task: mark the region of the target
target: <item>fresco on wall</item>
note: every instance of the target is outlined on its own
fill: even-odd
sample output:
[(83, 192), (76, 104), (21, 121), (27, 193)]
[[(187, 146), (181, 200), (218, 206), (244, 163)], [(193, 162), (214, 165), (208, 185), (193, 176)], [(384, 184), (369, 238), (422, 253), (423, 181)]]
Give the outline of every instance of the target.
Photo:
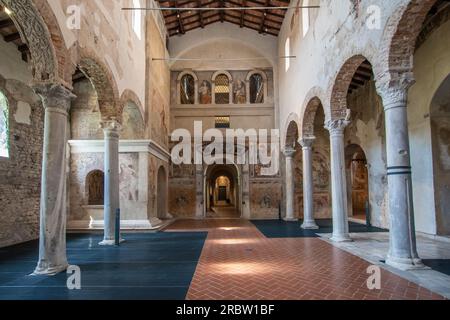
[(144, 139), (145, 131), (145, 126), (138, 105), (137, 107), (134, 103), (128, 102), (125, 107), (123, 112), (122, 121), (122, 130), (120, 138), (122, 139), (136, 139), (134, 140)]
[(169, 132), (168, 130), (167, 108), (162, 101), (164, 101), (158, 92), (154, 89), (152, 100), (152, 128), (151, 126), (152, 139), (161, 144), (167, 146), (168, 142), (168, 136)]
[(200, 104), (211, 104), (212, 102), (211, 85), (208, 81), (204, 80), (201, 84), (199, 88), (199, 98)]
[(246, 88), (245, 84), (242, 80), (238, 79), (239, 80), (236, 80), (234, 87), (234, 103), (237, 104), (245, 104), (247, 100), (246, 97)]
[(120, 186), (120, 200), (138, 201), (138, 154), (134, 153), (132, 154), (120, 154), (119, 176)]

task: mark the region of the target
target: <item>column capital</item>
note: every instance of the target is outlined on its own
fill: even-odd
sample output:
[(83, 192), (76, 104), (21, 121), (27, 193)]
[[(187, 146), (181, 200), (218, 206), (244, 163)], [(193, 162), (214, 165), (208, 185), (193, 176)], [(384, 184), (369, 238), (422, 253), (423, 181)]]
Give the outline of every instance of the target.
[(291, 147), (288, 147), (283, 150), (284, 157), (285, 156), (287, 158), (293, 158), (293, 157), (295, 153), (295, 149)]
[(119, 137), (120, 132), (122, 128), (122, 126), (117, 119), (109, 119), (101, 121), (100, 125), (101, 129), (103, 129), (105, 136), (112, 137)]
[(61, 84), (57, 83), (33, 83), (33, 89), (37, 95), (38, 95), (42, 98), (44, 108), (47, 109), (61, 112), (67, 114), (70, 108), (70, 101), (76, 97), (70, 90)]
[(305, 149), (306, 148), (311, 148), (316, 138), (317, 137), (311, 136), (307, 137), (304, 137), (299, 139), (298, 141), (301, 146)]
[(334, 120), (328, 120), (325, 125), (325, 127), (330, 133), (330, 135), (340, 135), (344, 133), (345, 128), (349, 125), (351, 121), (347, 119), (338, 119)]

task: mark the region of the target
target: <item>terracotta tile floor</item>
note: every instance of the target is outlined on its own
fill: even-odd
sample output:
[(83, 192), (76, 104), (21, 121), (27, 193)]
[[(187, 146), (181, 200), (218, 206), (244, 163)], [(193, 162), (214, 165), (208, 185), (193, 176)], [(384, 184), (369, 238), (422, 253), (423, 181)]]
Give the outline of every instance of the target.
[(223, 220), (179, 220), (169, 227), (166, 231), (209, 230), (208, 236), (186, 298), (192, 300), (275, 300), (370, 299), (442, 299), (442, 297), (422, 287), (382, 269), (382, 289), (370, 291), (365, 284), (369, 276), (366, 272), (369, 263), (355, 256), (333, 246), (317, 238), (298, 238), (268, 239), (250, 222), (243, 220)]

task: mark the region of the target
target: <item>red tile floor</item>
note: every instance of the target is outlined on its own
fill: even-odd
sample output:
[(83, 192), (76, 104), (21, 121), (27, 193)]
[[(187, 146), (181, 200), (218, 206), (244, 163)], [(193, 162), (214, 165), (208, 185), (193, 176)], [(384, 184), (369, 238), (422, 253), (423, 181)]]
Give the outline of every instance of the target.
[(367, 269), (370, 263), (331, 245), (317, 238), (297, 238), (267, 239), (250, 221), (220, 219), (222, 220), (180, 220), (171, 225), (166, 231), (208, 230), (208, 236), (186, 298), (190, 300), (321, 300), (325, 299), (337, 300), (346, 299), (363, 300), (393, 299), (397, 300), (426, 299), (442, 299), (442, 297), (428, 290), (385, 270), (381, 269), (381, 290), (368, 290), (366, 283), (368, 278)]

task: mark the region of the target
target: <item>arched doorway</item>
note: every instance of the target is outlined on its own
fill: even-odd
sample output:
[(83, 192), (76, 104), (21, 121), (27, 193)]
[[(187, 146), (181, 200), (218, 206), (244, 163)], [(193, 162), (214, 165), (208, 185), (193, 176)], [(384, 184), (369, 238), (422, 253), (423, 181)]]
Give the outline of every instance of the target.
[(167, 216), (167, 191), (168, 193), (167, 184), (167, 177), (165, 169), (162, 165), (158, 170), (157, 183), (157, 217), (161, 219), (166, 218)]
[(450, 74), (443, 82), (435, 93), (431, 103), (430, 113), (431, 117), (431, 131), (434, 179), (436, 221), (437, 235), (450, 235), (450, 144)]
[(364, 151), (359, 145), (353, 144), (346, 147), (345, 152), (347, 175), (347, 187), (349, 200), (348, 202), (349, 206), (348, 215), (359, 222), (370, 224), (370, 215), (366, 208), (368, 208), (369, 194), (369, 176), (367, 166), (367, 159)]
[(207, 168), (205, 178), (204, 191), (205, 217), (210, 218), (241, 218), (241, 209), (240, 200), (241, 196), (240, 191), (239, 175), (238, 168), (234, 165), (212, 165)]

